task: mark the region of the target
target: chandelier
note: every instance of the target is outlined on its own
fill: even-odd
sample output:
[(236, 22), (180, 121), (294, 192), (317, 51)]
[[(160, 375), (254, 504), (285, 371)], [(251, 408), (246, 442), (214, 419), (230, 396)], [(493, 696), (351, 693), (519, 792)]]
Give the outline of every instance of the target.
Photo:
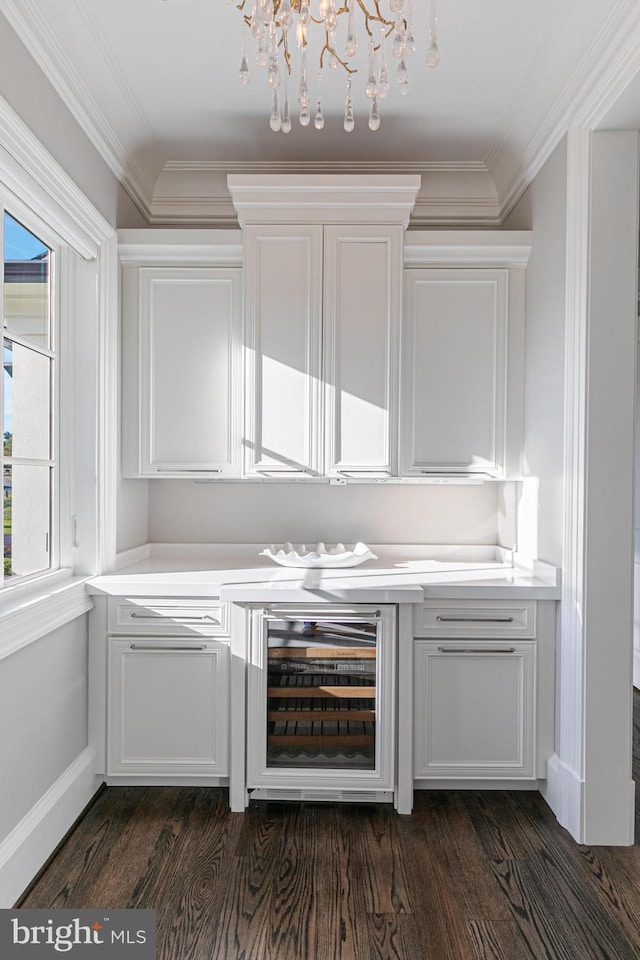
[[(322, 92), (323, 70), (343, 71), (346, 81), (343, 124), (345, 131), (351, 132), (355, 126), (352, 83), (359, 71), (353, 62), (359, 50), (367, 50), (368, 62), (364, 91), (369, 101), (368, 127), (374, 131), (380, 128), (380, 101), (387, 97), (393, 84), (398, 87), (400, 94), (407, 95), (409, 88), (407, 61), (416, 51), (413, 33), (413, 0), (385, 0), (388, 12), (381, 10), (382, 0), (244, 0), (236, 6), (242, 15), (242, 50), (239, 78), (243, 86), (249, 82), (251, 73), (246, 43), (249, 37), (255, 41), (255, 66), (264, 73), (271, 92), (271, 111), (269, 121), (272, 130), (288, 133), (292, 127), (288, 84), (297, 64), (297, 99), (300, 125), (307, 127), (311, 120), (310, 75), (315, 82), (314, 127), (321, 130), (325, 123)], [(426, 63), (429, 68), (439, 64), (437, 0), (431, 0), (430, 25), (427, 43)]]

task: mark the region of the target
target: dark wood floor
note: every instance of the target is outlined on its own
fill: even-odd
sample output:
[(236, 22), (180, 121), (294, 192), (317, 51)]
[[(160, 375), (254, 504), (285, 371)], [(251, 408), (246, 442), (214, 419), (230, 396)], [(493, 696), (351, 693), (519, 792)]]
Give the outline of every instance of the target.
[[(20, 905), (24, 907), (156, 907), (159, 960), (490, 960), (636, 960), (640, 955), (640, 847), (579, 847), (560, 826), (538, 794), (526, 792), (420, 792), (411, 818), (397, 817), (387, 805), (254, 803), (246, 815), (226, 812), (226, 791), (206, 788), (109, 788), (101, 794)], [(634, 777), (640, 782), (640, 698), (636, 695)]]

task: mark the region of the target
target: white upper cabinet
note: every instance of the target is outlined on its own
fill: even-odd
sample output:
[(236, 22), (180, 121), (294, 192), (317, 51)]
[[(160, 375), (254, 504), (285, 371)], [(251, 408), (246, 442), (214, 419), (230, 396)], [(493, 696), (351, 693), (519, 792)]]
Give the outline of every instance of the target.
[(291, 176), (256, 177), (234, 176), (227, 179), (245, 236), (246, 367), (245, 466), (246, 474), (320, 476), (389, 476), (397, 473), (397, 448), (399, 333), (402, 299), (402, 239), (419, 185), (417, 177)]
[(246, 353), (245, 472), (249, 474), (318, 475), (321, 470), (320, 447), (321, 435), (322, 235), (322, 226), (275, 225), (267, 227), (246, 227), (245, 232)]
[(503, 469), (505, 439), (507, 315), (507, 270), (407, 270), (405, 293), (405, 343), (403, 372), (405, 444), (404, 473), (465, 472), (499, 475)]
[(324, 308), (325, 466), (325, 474), (392, 475), (397, 473), (397, 429), (398, 353), (401, 307), (401, 274), (403, 229), (399, 226), (352, 226), (325, 226)]
[(465, 474), (499, 477), (519, 475), (521, 469), (524, 341), (524, 266), (529, 253), (528, 234), (437, 233), (412, 234), (405, 254), (402, 366), (401, 471), (403, 475)]
[(123, 332), (123, 472), (125, 476), (179, 476), (208, 475), (226, 477), (241, 475), (242, 276), (241, 267), (147, 265), (125, 262), (122, 271)]

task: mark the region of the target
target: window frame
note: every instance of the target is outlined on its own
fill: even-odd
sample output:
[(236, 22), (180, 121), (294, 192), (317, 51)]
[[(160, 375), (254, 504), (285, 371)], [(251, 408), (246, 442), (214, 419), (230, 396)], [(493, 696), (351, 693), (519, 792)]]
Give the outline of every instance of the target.
[[(61, 371), (59, 425), (60, 442), (59, 469), (59, 568), (29, 582), (10, 585), (0, 591), (0, 660), (51, 633), (93, 608), (84, 585), (89, 576), (112, 571), (116, 565), (116, 511), (118, 480), (118, 265), (116, 228), (106, 217), (115, 216), (113, 202), (102, 193), (102, 208), (97, 207), (8, 103), (0, 97), (0, 203), (52, 248), (59, 248), (59, 316), (63, 319), (59, 352)], [(94, 423), (79, 426), (73, 414), (79, 400), (86, 404), (88, 388)], [(90, 375), (76, 360), (93, 350)], [(92, 265), (90, 281), (80, 263)], [(77, 513), (78, 536), (73, 532)]]
[[(49, 565), (29, 574), (4, 577), (4, 564), (0, 574), (0, 596), (6, 596), (55, 577), (60, 574), (61, 542), (61, 509), (63, 474), (61, 460), (60, 428), (61, 424), (60, 387), (61, 377), (73, 376), (70, 364), (65, 364), (61, 355), (61, 332), (60, 328), (62, 283), (60, 273), (64, 259), (59, 238), (41, 218), (24, 209), (0, 189), (0, 242), (3, 252), (0, 262), (0, 283), (2, 287), (3, 353), (6, 339), (50, 359), (49, 459), (15, 458), (16, 464), (34, 462), (48, 466), (50, 472), (49, 497)], [(49, 267), (49, 346), (45, 348), (5, 327), (4, 307), (4, 216), (6, 212), (50, 250)], [(4, 425), (4, 390), (0, 395), (0, 419)], [(4, 456), (4, 445), (0, 457), (4, 478), (4, 466), (8, 459), (12, 466), (15, 460)]]

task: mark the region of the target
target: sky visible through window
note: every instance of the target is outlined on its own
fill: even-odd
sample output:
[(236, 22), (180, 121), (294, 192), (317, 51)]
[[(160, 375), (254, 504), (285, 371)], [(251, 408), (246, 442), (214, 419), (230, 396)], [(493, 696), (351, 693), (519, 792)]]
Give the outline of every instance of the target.
[(48, 247), (12, 217), (5, 212), (4, 217), (4, 261), (25, 260), (30, 260), (48, 253)]

